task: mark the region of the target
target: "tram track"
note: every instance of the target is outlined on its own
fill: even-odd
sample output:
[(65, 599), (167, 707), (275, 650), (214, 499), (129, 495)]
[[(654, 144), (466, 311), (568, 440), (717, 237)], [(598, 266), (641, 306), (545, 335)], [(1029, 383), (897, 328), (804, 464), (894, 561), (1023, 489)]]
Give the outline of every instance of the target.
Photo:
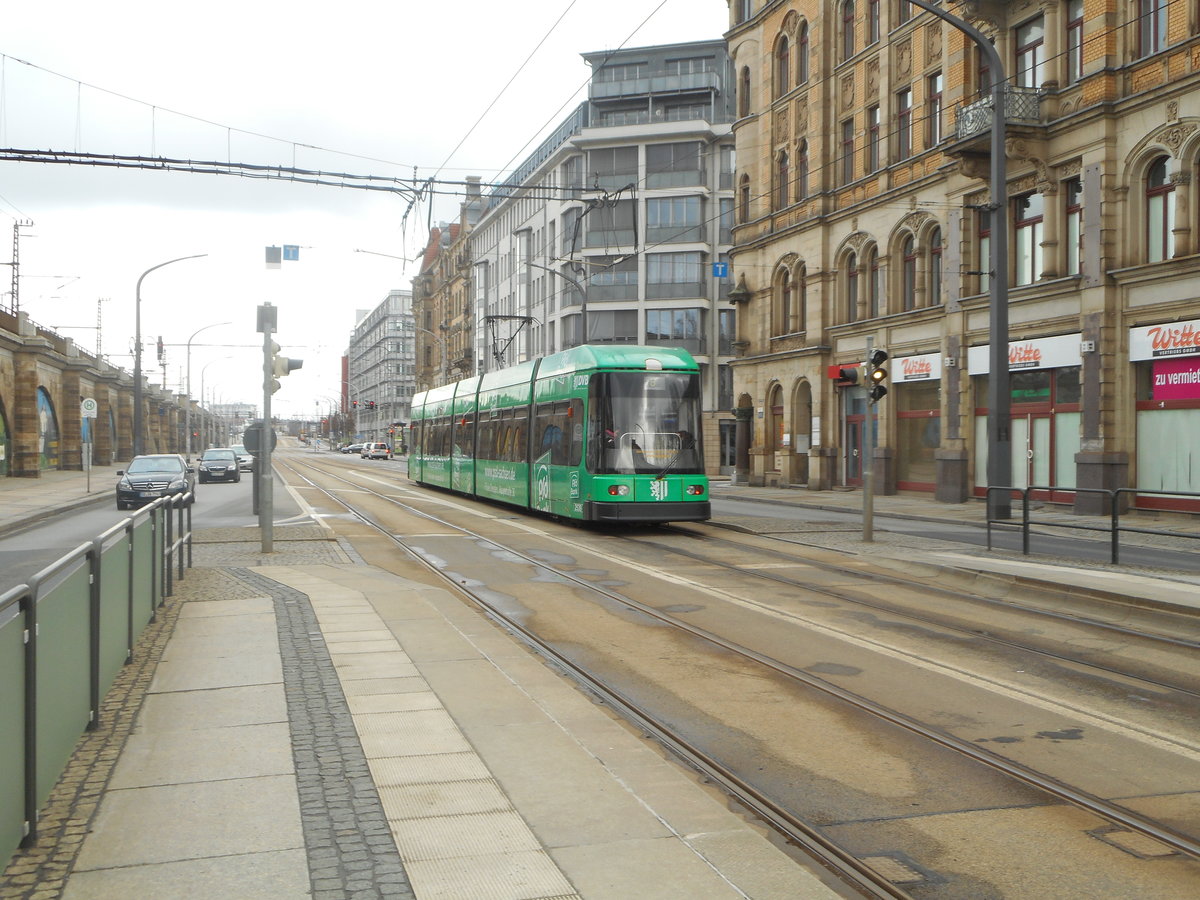
[[(557, 578), (682, 631), (846, 705), (953, 752), (1118, 826), (1149, 838), (1190, 857), (1200, 858), (1200, 840), (1127, 808), (1012, 761), (820, 678), (568, 571), (373, 488), (305, 460), (302, 467), (348, 486), (343, 489), (320, 486), (290, 461), (275, 461), (404, 549), (505, 628), (513, 631), (636, 723), (774, 827), (788, 840), (797, 843), (844, 877), (852, 877), (866, 892), (884, 896), (907, 896), (879, 874), (774, 801), (663, 722), (655, 721), (633, 701), (566, 657), (515, 618), (493, 607), (480, 592), (452, 577), (442, 565), (340, 496), (348, 490), (374, 496), (411, 514), (489, 545)], [(686, 552), (639, 537), (637, 542), (662, 552)], [(779, 576), (727, 566), (745, 577)], [(810, 590), (811, 586), (790, 578), (787, 583)], [(711, 557), (692, 554), (693, 558), (712, 564)], [(397, 483), (397, 488), (415, 490), (411, 486)], [(856, 603), (857, 598), (839, 598)]]

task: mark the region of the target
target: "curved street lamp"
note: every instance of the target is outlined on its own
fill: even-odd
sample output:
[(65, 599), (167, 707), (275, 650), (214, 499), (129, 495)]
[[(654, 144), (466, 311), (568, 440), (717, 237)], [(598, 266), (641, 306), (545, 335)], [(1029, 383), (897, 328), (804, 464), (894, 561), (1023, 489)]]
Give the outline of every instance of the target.
[(192, 403), (190, 373), (190, 353), (192, 342), (199, 333), (210, 328), (231, 324), (231, 322), (222, 322), (203, 326), (190, 336), (186, 345), (186, 391), (185, 414), (185, 449), (186, 455), (189, 459), (192, 452), (191, 409)]
[(135, 294), (135, 334), (134, 373), (133, 456), (142, 455), (144, 446), (143, 435), (143, 413), (141, 315), (141, 298), (140, 294), (142, 281), (149, 273), (165, 266), (188, 259), (206, 257), (207, 253), (192, 255), (169, 260), (147, 269), (138, 279)]

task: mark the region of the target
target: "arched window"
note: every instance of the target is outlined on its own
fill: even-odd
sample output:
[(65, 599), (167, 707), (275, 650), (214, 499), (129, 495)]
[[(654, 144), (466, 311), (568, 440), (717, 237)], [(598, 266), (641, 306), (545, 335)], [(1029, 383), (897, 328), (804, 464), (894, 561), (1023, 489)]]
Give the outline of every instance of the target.
[(942, 260), (942, 238), (940, 228), (936, 228), (930, 233), (929, 244), (929, 288), (928, 305), (934, 306), (941, 305), (941, 299), (943, 275)]
[(866, 288), (867, 314), (869, 318), (874, 318), (884, 314), (883, 303), (883, 294), (880, 279), (880, 270), (878, 252), (873, 246), (868, 252), (865, 268), (867, 276)]
[(902, 311), (908, 311), (915, 308), (916, 279), (917, 258), (915, 241), (912, 235), (908, 235), (903, 241), (902, 248), (901, 283)]
[(784, 209), (789, 203), (789, 181), (790, 173), (788, 152), (784, 151), (779, 154), (777, 162), (776, 183), (776, 209)]
[(808, 180), (809, 176), (809, 158), (807, 141), (802, 141), (799, 148), (796, 166), (796, 200), (799, 201), (807, 198), (809, 194)]
[(750, 96), (751, 80), (749, 67), (743, 67), (740, 77), (738, 91), (738, 115), (743, 118), (750, 115)]
[(844, 0), (842, 7), (842, 46), (842, 61), (849, 60), (855, 54), (855, 0)]
[(738, 201), (738, 222), (744, 224), (750, 220), (750, 180), (748, 175), (743, 174), (739, 182)]
[(858, 302), (859, 298), (858, 269), (857, 256), (851, 252), (846, 258), (845, 294), (846, 316), (846, 322), (855, 322), (858, 318)]
[(806, 21), (800, 25), (797, 40), (797, 84), (805, 84), (809, 79), (809, 29)]
[(790, 322), (792, 314), (792, 281), (790, 271), (784, 270), (779, 281), (779, 295), (778, 312), (775, 330), (776, 334), (781, 335), (790, 333)]
[(786, 35), (781, 35), (777, 42), (775, 53), (775, 96), (780, 97), (787, 93), (790, 88), (789, 81), (791, 66), (790, 44)]
[(1168, 157), (1163, 156), (1155, 160), (1148, 171), (1146, 185), (1147, 251), (1147, 262), (1156, 262), (1163, 261), (1174, 257), (1173, 236), (1175, 213), (1174, 185), (1168, 176)]
[(800, 332), (806, 330), (807, 297), (807, 280), (806, 265), (802, 263), (799, 268), (796, 282), (796, 294), (794, 308), (794, 332)]

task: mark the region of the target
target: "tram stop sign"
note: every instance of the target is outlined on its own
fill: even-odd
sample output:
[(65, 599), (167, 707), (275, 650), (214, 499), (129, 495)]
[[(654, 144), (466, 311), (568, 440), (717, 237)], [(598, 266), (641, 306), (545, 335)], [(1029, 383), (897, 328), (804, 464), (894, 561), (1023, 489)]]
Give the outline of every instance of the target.
[(276, 449), (277, 437), (273, 429), (268, 429), (258, 420), (246, 428), (243, 435), (243, 444), (251, 454), (256, 455)]

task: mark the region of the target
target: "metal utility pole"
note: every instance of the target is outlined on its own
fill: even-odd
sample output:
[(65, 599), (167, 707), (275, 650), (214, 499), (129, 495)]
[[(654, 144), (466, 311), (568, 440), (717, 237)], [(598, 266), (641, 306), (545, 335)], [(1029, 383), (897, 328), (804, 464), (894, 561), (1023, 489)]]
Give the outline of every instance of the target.
[[(989, 320), (988, 441), (987, 483), (989, 487), (1010, 487), (1012, 480), (1011, 413), (1011, 395), (1008, 359), (1009, 328), (1008, 309), (1008, 208), (1006, 166), (1006, 111), (1007, 87), (1002, 60), (988, 37), (964, 20), (945, 11), (927, 0), (909, 0), (913, 4), (947, 22), (968, 36), (986, 59), (991, 73), (992, 125), (990, 139), (990, 203), (991, 207), (989, 299)], [(989, 491), (987, 497), (988, 517), (992, 519), (1011, 519), (1011, 497), (1009, 491)]]
[[(863, 466), (863, 541), (867, 543), (873, 542), (873, 463), (876, 443), (874, 418), (875, 404), (868, 396), (864, 421), (863, 450), (864, 457)], [(874, 336), (867, 336), (866, 353), (863, 366), (864, 380), (868, 380), (871, 369), (871, 362), (874, 346)]]
[(255, 460), (255, 474), (259, 487), (258, 519), (261, 538), (261, 552), (273, 553), (273, 489), (271, 455), (273, 431), (271, 402), (274, 386), (274, 343), (271, 337), (277, 326), (277, 310), (269, 302), (258, 307), (258, 331), (263, 332), (263, 427), (260, 433), (260, 451)]

